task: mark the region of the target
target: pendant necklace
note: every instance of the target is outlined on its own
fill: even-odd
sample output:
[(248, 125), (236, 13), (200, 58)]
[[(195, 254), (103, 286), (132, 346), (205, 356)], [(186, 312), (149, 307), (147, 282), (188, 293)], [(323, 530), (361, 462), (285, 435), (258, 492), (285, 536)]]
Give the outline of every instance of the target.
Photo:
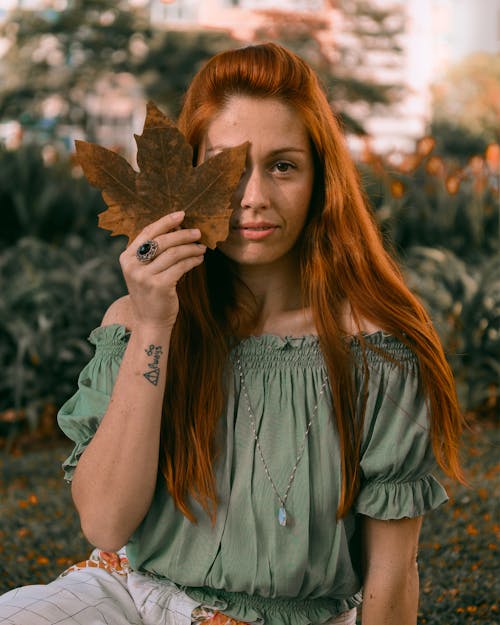
[(309, 421), (305, 430), (303, 439), (293, 467), (283, 496), (281, 496), (270, 473), (269, 468), (264, 457), (259, 438), (257, 432), (255, 416), (252, 410), (250, 401), (239, 354), (237, 352), (236, 359), (241, 386), (247, 407), (247, 412), (255, 442), (266, 476), (272, 487), (279, 501), (280, 505), (278, 512), (278, 521), (281, 526), (287, 526), (288, 514), (286, 508), (287, 499), (296, 474), (297, 469), (304, 453), (307, 440), (312, 424), (317, 414), (319, 402), (326, 388), (328, 381), (327, 375), (325, 376)]

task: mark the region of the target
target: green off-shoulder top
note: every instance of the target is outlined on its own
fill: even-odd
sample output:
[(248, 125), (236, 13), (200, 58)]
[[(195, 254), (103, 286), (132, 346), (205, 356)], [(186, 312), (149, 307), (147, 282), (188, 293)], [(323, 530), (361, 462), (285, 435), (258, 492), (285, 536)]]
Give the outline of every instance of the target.
[[(175, 507), (160, 475), (151, 508), (126, 545), (131, 568), (170, 580), (187, 593), (195, 605), (211, 605), (241, 621), (271, 625), (296, 625), (317, 624), (362, 603), (359, 552), (360, 514), (383, 520), (418, 516), (448, 500), (445, 490), (431, 473), (436, 464), (430, 445), (427, 405), (420, 389), (418, 363), (412, 351), (396, 338), (380, 331), (365, 337), (366, 341), (390, 354), (389, 360), (372, 350), (366, 352), (369, 369), (368, 395), (361, 453), (362, 485), (354, 506), (345, 519), (335, 520), (341, 486), (341, 466), (337, 431), (332, 421), (332, 404), (329, 386), (320, 394), (327, 372), (317, 336), (284, 339), (274, 335), (253, 336), (241, 341), (237, 347), (263, 455), (278, 492), (283, 496), (291, 473), (301, 449), (309, 420), (314, 417), (286, 504), (290, 520), (285, 527), (278, 524), (279, 501), (266, 474), (256, 443), (237, 367), (229, 362), (228, 405), (220, 423), (221, 453), (217, 461), (218, 508), (216, 522), (212, 523), (196, 502), (191, 503), (198, 522), (192, 525)], [(129, 335), (121, 324), (94, 329), (89, 339), (96, 346), (95, 355), (80, 373), (77, 393), (59, 410), (59, 425), (76, 446), (64, 463), (65, 477), (70, 481), (79, 458), (93, 436), (108, 404)], [(363, 388), (362, 352), (358, 336), (349, 343), (354, 355), (356, 383), (360, 396)], [(179, 615), (179, 623), (190, 625), (190, 614)]]

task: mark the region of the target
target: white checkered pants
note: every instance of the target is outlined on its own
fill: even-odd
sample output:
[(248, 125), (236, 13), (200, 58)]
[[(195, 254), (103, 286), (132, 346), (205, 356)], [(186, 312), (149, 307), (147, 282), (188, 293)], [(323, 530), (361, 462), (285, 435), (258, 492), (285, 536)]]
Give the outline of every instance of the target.
[(0, 625), (191, 625), (193, 611), (199, 604), (190, 598), (175, 585), (165, 580), (157, 580), (142, 574), (128, 571), (124, 574), (95, 566), (75, 568), (47, 585), (35, 585), (22, 587), (8, 592), (0, 597)]
[[(161, 580), (129, 570), (125, 553), (111, 554), (95, 550), (89, 560), (73, 566), (54, 581), (46, 585), (32, 585), (11, 590), (0, 597), (0, 625), (246, 625), (233, 620), (217, 611), (218, 606), (201, 606), (175, 585), (167, 580)], [(353, 609), (327, 621), (324, 625), (355, 625), (357, 610)]]

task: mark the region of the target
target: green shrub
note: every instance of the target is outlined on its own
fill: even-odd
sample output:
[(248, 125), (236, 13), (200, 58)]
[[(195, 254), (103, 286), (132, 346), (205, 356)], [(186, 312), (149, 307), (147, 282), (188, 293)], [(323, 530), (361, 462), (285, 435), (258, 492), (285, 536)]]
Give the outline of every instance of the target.
[(480, 277), (477, 291), (466, 311), (464, 317), (464, 324), (468, 331), (465, 334), (465, 371), (470, 392), (469, 404), (472, 409), (490, 416), (500, 416), (500, 251), (498, 254), (486, 262)]
[[(29, 236), (60, 244), (69, 232), (97, 241), (103, 242), (107, 235), (97, 229), (97, 214), (106, 208), (99, 191), (91, 187), (81, 175), (79, 168), (73, 166), (69, 157), (60, 157), (51, 151), (51, 146), (27, 145), (11, 152), (0, 145), (0, 205), (2, 209), (2, 227), (0, 231), (0, 243), (9, 245), (23, 237)], [(43, 156), (44, 148), (51, 154), (50, 164), (45, 164)]]
[(449, 250), (423, 247), (413, 247), (408, 250), (404, 258), (404, 270), (408, 284), (424, 303), (440, 336), (449, 361), (455, 373), (461, 405), (466, 410), (498, 417), (500, 404), (500, 254), (473, 270)]
[(383, 158), (367, 150), (359, 166), (360, 174), (377, 219), (388, 242), (401, 256), (409, 284), (427, 307), (439, 333), (456, 376), (462, 405), (465, 409), (498, 417), (500, 413), (500, 264), (498, 257), (500, 241), (500, 145), (490, 144), (483, 155), (472, 156), (464, 166), (458, 166), (456, 159), (446, 159), (434, 153), (435, 139), (426, 136), (417, 144), (415, 153), (406, 155), (398, 162)]
[(469, 305), (478, 288), (477, 281), (469, 272), (467, 265), (449, 250), (416, 246), (406, 251), (404, 258), (404, 269), (408, 285), (425, 303), (427, 309), (431, 316), (445, 348), (452, 355), (461, 351), (464, 346), (462, 315)]
[(442, 120), (436, 120), (431, 123), (431, 131), (432, 135), (436, 140), (436, 152), (440, 155), (457, 161), (463, 165), (472, 157), (485, 151), (488, 145), (488, 141), (484, 134), (476, 133), (464, 126), (458, 123)]
[(499, 197), (500, 165), (488, 159), (488, 150), (485, 156), (474, 156), (464, 168), (459, 168), (452, 162), (432, 154), (434, 140), (429, 136), (420, 141), (414, 154), (406, 155), (397, 165), (375, 154), (368, 152), (359, 165), (361, 179), (380, 225), (388, 240), (400, 251), (415, 246), (446, 248), (471, 263), (481, 263), (484, 256), (494, 254), (500, 247), (500, 202)]
[(106, 251), (100, 251), (79, 237), (69, 236), (58, 247), (33, 238), (23, 238), (0, 254), (0, 286), (2, 294), (0, 301), (0, 362), (3, 374), (0, 380), (0, 410), (14, 409), (24, 411), (32, 426), (36, 426), (41, 410), (48, 404), (59, 405), (73, 393), (78, 373), (91, 354), (91, 347), (85, 340), (91, 330), (98, 325), (108, 305), (125, 291), (117, 257), (121, 243), (117, 241), (107, 245)]

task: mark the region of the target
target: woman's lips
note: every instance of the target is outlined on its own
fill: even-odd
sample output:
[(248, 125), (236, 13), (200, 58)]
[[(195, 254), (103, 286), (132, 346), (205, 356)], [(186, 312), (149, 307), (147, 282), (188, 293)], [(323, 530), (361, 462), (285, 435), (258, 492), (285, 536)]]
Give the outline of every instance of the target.
[(273, 224), (267, 223), (257, 223), (253, 224), (244, 224), (233, 227), (233, 231), (237, 233), (243, 238), (249, 240), (261, 240), (273, 234), (274, 231), (277, 230), (277, 226)]
[(234, 229), (240, 236), (251, 241), (259, 241), (271, 235), (278, 227), (271, 224), (266, 224), (264, 225), (254, 225), (236, 226)]

